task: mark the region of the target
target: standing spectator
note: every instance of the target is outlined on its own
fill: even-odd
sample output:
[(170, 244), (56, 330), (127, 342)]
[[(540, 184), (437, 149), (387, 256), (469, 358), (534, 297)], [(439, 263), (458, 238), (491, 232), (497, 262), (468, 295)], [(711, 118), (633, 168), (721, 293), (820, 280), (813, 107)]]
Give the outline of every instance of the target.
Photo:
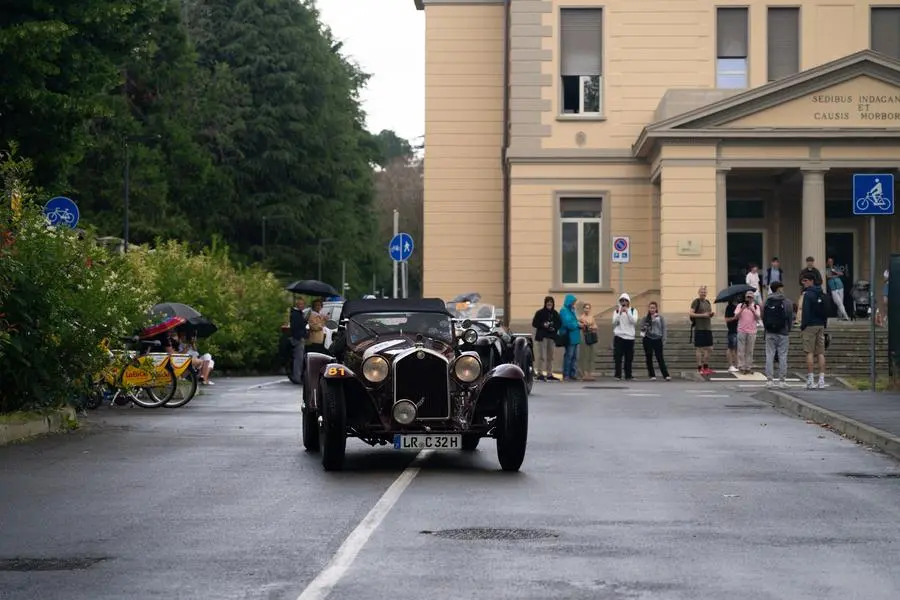
[(295, 306), (290, 310), (289, 320), (291, 336), (292, 354), (292, 381), (298, 384), (302, 382), (304, 375), (304, 366), (305, 344), (309, 334), (307, 327), (307, 315), (305, 299), (301, 296), (296, 299)]
[(738, 372), (749, 375), (753, 369), (753, 357), (757, 332), (757, 325), (761, 318), (760, 306), (756, 301), (756, 296), (754, 292), (748, 291), (745, 296), (744, 301), (735, 308), (735, 315), (738, 319), (738, 346), (737, 350)]
[(746, 284), (754, 289), (754, 293), (757, 304), (761, 303), (761, 280), (758, 266), (751, 263), (749, 266), (749, 270), (745, 279)]
[(561, 326), (561, 320), (559, 312), (555, 308), (555, 299), (551, 296), (546, 296), (542, 308), (535, 312), (531, 326), (535, 329), (535, 344), (537, 380), (542, 381), (558, 381), (553, 372), (553, 366), (556, 336)]
[(577, 299), (572, 293), (565, 296), (563, 309), (560, 311), (561, 323), (560, 333), (567, 335), (563, 364), (563, 381), (577, 381), (577, 360), (578, 346), (581, 341), (580, 326), (574, 308)]
[(692, 332), (696, 354), (698, 374), (708, 375), (713, 372), (709, 367), (709, 357), (713, 344), (713, 333), (711, 327), (711, 320), (715, 313), (712, 309), (712, 305), (707, 298), (707, 286), (701, 286), (698, 290), (698, 297), (692, 301), (689, 314), (692, 324)]
[(724, 317), (727, 327), (727, 348), (726, 353), (727, 361), (729, 365), (728, 372), (733, 373), (738, 372), (737, 363), (738, 331), (738, 318), (735, 313), (738, 302), (736, 298), (732, 298), (726, 306)]
[(885, 270), (883, 274), (884, 283), (883, 290), (883, 315), (884, 323), (887, 324), (888, 311), (889, 293), (889, 284), (890, 274), (889, 270)]
[(784, 274), (780, 265), (780, 261), (778, 257), (773, 257), (768, 268), (766, 270), (763, 281), (763, 290), (769, 290), (772, 283), (779, 282), (783, 284), (784, 280)]
[(814, 275), (810, 273), (806, 273), (801, 280), (804, 290), (802, 298), (801, 321), (800, 327), (802, 334), (803, 349), (806, 354), (807, 372), (807, 390), (815, 387), (814, 368), (817, 358), (819, 369), (818, 388), (826, 388), (824, 379), (825, 365), (825, 329), (827, 325), (827, 304), (825, 295), (820, 286), (815, 284)]
[(648, 313), (642, 321), (641, 330), (642, 343), (645, 355), (645, 359), (649, 378), (652, 380), (656, 379), (653, 361), (655, 357), (662, 375), (667, 382), (671, 379), (665, 362), (663, 351), (667, 338), (667, 326), (665, 318), (658, 312), (658, 304), (654, 301), (648, 304)]
[(843, 270), (836, 267), (833, 258), (829, 257), (826, 262), (825, 276), (826, 278), (828, 291), (831, 295), (836, 306), (838, 317), (843, 320), (850, 320), (844, 305), (844, 286), (842, 278), (844, 274)]
[(779, 363), (779, 376), (777, 380), (780, 387), (785, 387), (788, 365), (789, 336), (793, 321), (793, 309), (792, 304), (781, 292), (783, 285), (779, 280), (770, 285), (770, 292), (763, 309), (763, 324), (765, 331), (765, 354), (766, 358), (765, 371), (767, 379), (767, 386), (775, 385), (774, 362), (777, 355)]
[(325, 324), (327, 320), (326, 316), (321, 312), (323, 307), (323, 301), (318, 298), (313, 301), (307, 320), (309, 327), (309, 333), (306, 351), (311, 352), (326, 353), (325, 342)]
[(579, 352), (578, 359), (578, 376), (584, 381), (594, 381), (593, 372), (594, 368), (596, 344), (598, 340), (598, 328), (594, 317), (591, 313), (592, 307), (590, 303), (584, 303), (578, 318), (581, 327), (582, 341), (582, 346)]
[(801, 296), (798, 300), (798, 315), (797, 313), (795, 324), (799, 324), (802, 320), (802, 313), (804, 305), (803, 298), (804, 288), (803, 283), (804, 277), (810, 277), (814, 286), (822, 286), (823, 280), (821, 273), (815, 266), (815, 259), (811, 256), (806, 256), (806, 265), (801, 271), (798, 278), (801, 288)]
[(624, 372), (625, 380), (633, 380), (633, 370), (634, 344), (636, 333), (635, 329), (638, 321), (638, 311), (630, 305), (630, 295), (623, 292), (619, 297), (619, 302), (612, 319), (613, 329), (613, 348), (615, 368), (615, 376), (617, 380), (622, 380), (623, 362), (624, 358)]

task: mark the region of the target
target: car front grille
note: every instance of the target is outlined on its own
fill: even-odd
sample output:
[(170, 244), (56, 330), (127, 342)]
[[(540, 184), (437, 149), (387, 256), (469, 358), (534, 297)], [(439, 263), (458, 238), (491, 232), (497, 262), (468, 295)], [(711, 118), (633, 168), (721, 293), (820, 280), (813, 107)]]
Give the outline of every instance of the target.
[(449, 419), (450, 409), (448, 386), (448, 362), (443, 358), (424, 351), (424, 358), (418, 358), (415, 351), (395, 361), (394, 369), (395, 400), (407, 399), (421, 405), (418, 409), (418, 419)]

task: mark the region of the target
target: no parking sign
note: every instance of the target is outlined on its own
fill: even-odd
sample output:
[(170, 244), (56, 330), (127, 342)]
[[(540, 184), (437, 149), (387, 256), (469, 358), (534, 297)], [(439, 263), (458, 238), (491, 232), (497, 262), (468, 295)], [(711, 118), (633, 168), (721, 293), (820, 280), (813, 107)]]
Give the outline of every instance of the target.
[(630, 241), (628, 236), (618, 236), (613, 238), (612, 251), (612, 262), (617, 263), (630, 263)]

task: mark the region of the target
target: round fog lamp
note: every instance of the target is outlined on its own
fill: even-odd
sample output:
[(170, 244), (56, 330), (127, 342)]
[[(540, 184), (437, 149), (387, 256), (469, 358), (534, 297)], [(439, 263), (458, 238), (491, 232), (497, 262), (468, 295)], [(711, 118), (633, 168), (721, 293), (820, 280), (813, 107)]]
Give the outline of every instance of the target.
[(400, 400), (395, 403), (392, 410), (392, 415), (395, 421), (403, 425), (407, 425), (413, 422), (418, 412), (414, 403), (408, 400)]
[(454, 367), (454, 376), (460, 381), (466, 383), (472, 383), (481, 375), (481, 365), (477, 358), (473, 356), (463, 356), (456, 360)]
[(381, 356), (372, 356), (363, 363), (362, 371), (365, 379), (373, 383), (380, 383), (387, 377), (389, 370), (388, 362)]
[(463, 334), (463, 341), (468, 344), (473, 344), (477, 341), (478, 333), (473, 329), (467, 329)]

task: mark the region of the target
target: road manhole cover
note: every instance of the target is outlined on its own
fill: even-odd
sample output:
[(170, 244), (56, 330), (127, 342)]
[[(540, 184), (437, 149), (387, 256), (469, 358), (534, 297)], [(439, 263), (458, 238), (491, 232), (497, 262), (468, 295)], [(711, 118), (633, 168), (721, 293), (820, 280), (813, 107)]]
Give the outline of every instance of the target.
[(101, 561), (108, 560), (104, 557), (85, 557), (63, 558), (38, 558), (16, 557), (18, 558), (0, 559), (0, 571), (28, 572), (39, 571), (60, 571), (81, 570), (86, 569)]
[(448, 539), (463, 540), (503, 540), (508, 541), (537, 540), (559, 537), (556, 533), (550, 531), (538, 529), (496, 528), (464, 528), (433, 531), (424, 530), (420, 533)]
[(900, 479), (900, 473), (885, 473), (881, 474), (873, 473), (851, 472), (842, 472), (837, 474), (848, 478), (865, 479)]
[(584, 389), (599, 390), (619, 390), (626, 389), (626, 386), (584, 386)]

